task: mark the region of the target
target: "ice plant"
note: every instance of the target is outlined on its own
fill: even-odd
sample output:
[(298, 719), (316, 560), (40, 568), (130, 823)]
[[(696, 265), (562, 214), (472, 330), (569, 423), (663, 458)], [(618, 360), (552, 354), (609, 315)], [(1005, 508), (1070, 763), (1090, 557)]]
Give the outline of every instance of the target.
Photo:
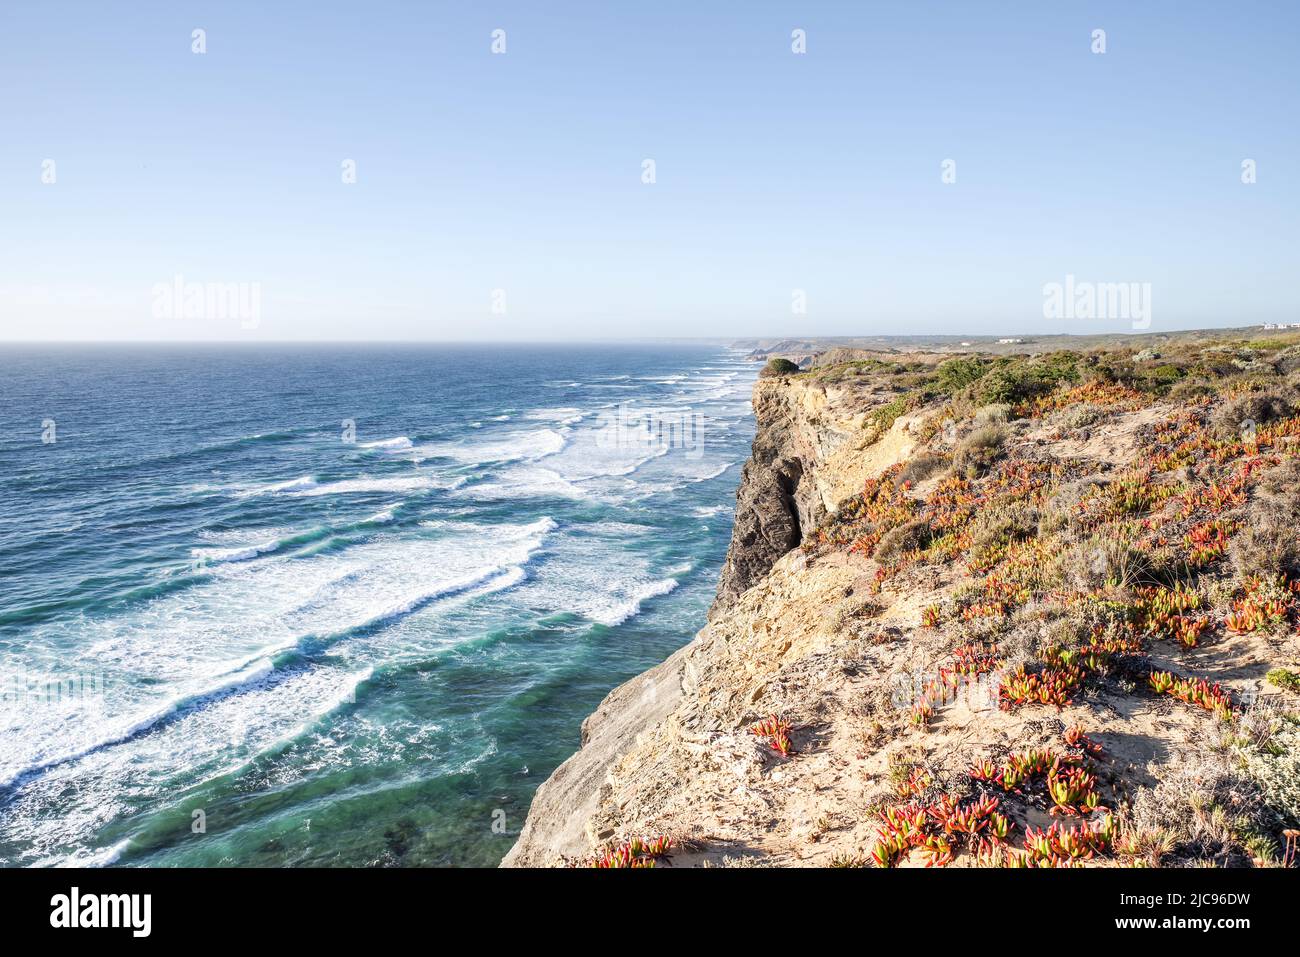
[(789, 733), (793, 727), (790, 722), (774, 715), (751, 726), (750, 733), (766, 739), (767, 745), (784, 757), (790, 756), (794, 751), (789, 737)]
[(1233, 710), (1230, 696), (1218, 683), (1210, 684), (1207, 680), (1178, 676), (1166, 671), (1153, 671), (1148, 677), (1148, 684), (1158, 694), (1166, 694), (1185, 702), (1204, 709), (1224, 718), (1231, 717)]
[(1005, 840), (1013, 826), (1007, 817), (1000, 813), (996, 812), (989, 815), (990, 831), (990, 836), (1000, 841)]
[(1258, 579), (1253, 579), (1245, 585), (1246, 594), (1232, 602), (1232, 610), (1225, 619), (1227, 629), (1236, 633), (1245, 633), (1265, 629), (1284, 620), (1290, 608), (1290, 600), (1270, 593)]
[(940, 620), (940, 611), (937, 605), (930, 605), (923, 610), (922, 617), (922, 623), (923, 627), (932, 628), (938, 627)]
[(1064, 735), (1064, 739), (1067, 747), (1095, 756), (1100, 756), (1103, 751), (1102, 746), (1089, 738), (1084, 731), (1083, 726), (1075, 725), (1067, 729)]
[(897, 789), (900, 797), (909, 798), (921, 794), (931, 786), (933, 779), (928, 770), (920, 766), (912, 768), (906, 779), (899, 782)]
[(958, 647), (953, 653), (956, 659), (953, 669), (957, 673), (968, 677), (972, 677), (993, 672), (999, 667), (1000, 662), (996, 655), (996, 646), (990, 646), (987, 650), (973, 644), (968, 644)]
[(1055, 757), (1051, 751), (1043, 749), (1035, 749), (1010, 755), (1000, 772), (1000, 783), (1004, 790), (1014, 790), (1030, 779), (1045, 774), (1055, 761)]
[(947, 839), (941, 836), (927, 836), (921, 848), (922, 854), (926, 862), (925, 867), (941, 867), (951, 863), (953, 856), (953, 850)]
[(1051, 813), (1069, 815), (1086, 814), (1096, 809), (1099, 799), (1095, 789), (1096, 778), (1080, 767), (1061, 767), (1058, 759), (1049, 770), (1047, 776), (1047, 788), (1054, 805), (1051, 809)]
[(667, 859), (672, 846), (672, 841), (663, 835), (648, 840), (636, 837), (630, 839), (619, 845), (608, 848), (594, 859), (591, 866), (601, 869), (652, 868), (658, 859)]
[(1024, 840), (1024, 846), (1035, 860), (1049, 860), (1058, 854), (1057, 838), (1059, 834), (1059, 822), (1055, 822), (1047, 829), (1036, 829), (1032, 827), (1027, 828)]
[(1188, 647), (1195, 647), (1200, 636), (1210, 623), (1206, 616), (1194, 616), (1187, 613), (1200, 607), (1202, 597), (1194, 590), (1179, 584), (1173, 588), (1151, 587), (1138, 589), (1138, 597), (1134, 606), (1135, 626), (1146, 636), (1176, 640)]
[(1221, 519), (1215, 519), (1192, 527), (1184, 537), (1184, 543), (1189, 550), (1188, 563), (1197, 569), (1204, 568), (1221, 558), (1226, 552), (1230, 536), (1240, 527), (1240, 522)]
[(895, 840), (886, 840), (882, 839), (873, 846), (870, 857), (877, 867), (884, 868), (892, 867), (906, 848), (906, 844), (900, 844)]
[(1148, 678), (1148, 682), (1152, 689), (1158, 694), (1166, 694), (1172, 689), (1174, 682), (1174, 677), (1171, 673), (1162, 671), (1158, 672), (1153, 671)]

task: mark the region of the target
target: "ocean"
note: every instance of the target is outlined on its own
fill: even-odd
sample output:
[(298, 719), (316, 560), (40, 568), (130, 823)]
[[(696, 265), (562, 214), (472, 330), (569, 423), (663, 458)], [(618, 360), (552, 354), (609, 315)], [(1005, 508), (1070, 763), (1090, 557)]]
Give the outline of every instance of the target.
[(535, 789), (578, 745), (581, 721), (612, 687), (663, 659), (702, 627), (729, 540), (736, 483), (754, 433), (749, 393), (758, 367), (719, 345), (537, 346), (0, 346), (0, 862), (6, 865), (227, 866), (494, 866), (514, 842)]

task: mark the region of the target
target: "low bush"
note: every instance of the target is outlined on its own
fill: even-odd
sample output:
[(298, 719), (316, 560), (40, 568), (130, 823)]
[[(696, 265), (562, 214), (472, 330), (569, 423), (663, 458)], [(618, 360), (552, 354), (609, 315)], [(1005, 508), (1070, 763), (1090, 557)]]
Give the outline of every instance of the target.
[(883, 564), (894, 562), (910, 551), (923, 549), (931, 542), (933, 533), (929, 521), (925, 519), (915, 519), (891, 529), (882, 536), (873, 555)]
[(1245, 525), (1232, 539), (1230, 552), (1234, 568), (1241, 579), (1260, 578), (1273, 578), (1280, 574), (1293, 574), (1300, 569), (1300, 539), (1296, 536), (1300, 526), (1299, 503), (1275, 499), (1263, 499), (1251, 504), (1249, 516)]
[(975, 478), (985, 474), (1001, 454), (1006, 440), (1006, 430), (999, 426), (989, 425), (975, 430), (958, 444), (953, 460), (954, 467), (969, 478)]
[(908, 461), (903, 467), (898, 476), (900, 482), (908, 482), (914, 485), (929, 478), (947, 468), (950, 460), (945, 456), (931, 453), (920, 453)]
[(1288, 396), (1277, 390), (1267, 390), (1242, 395), (1215, 410), (1212, 420), (1212, 426), (1219, 438), (1227, 440), (1240, 439), (1244, 428), (1251, 423), (1256, 426), (1290, 416), (1293, 412), (1293, 406)]
[(1277, 668), (1269, 671), (1266, 676), (1266, 680), (1275, 687), (1293, 693), (1300, 694), (1300, 673), (1286, 668)]
[(988, 365), (979, 359), (972, 357), (958, 357), (946, 361), (937, 368), (935, 378), (937, 387), (950, 396), (954, 395), (967, 386), (981, 379), (988, 371)]
[(798, 365), (790, 360), (778, 357), (771, 357), (759, 374), (764, 377), (787, 375), (799, 372), (800, 370)]

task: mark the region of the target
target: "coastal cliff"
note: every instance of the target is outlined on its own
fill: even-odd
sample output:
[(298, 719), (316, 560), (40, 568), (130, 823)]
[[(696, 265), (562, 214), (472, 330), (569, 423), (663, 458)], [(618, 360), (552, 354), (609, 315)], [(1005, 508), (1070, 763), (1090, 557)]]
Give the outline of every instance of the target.
[[(1079, 822), (1076, 838), (1097, 862), (1262, 864), (1278, 857), (1280, 827), (1295, 819), (1296, 734), (1286, 722), (1296, 703), (1286, 678), (1298, 660), (1290, 582), (1300, 563), (1294, 532), (1269, 535), (1280, 511), (1300, 516), (1298, 398), (1288, 370), (1297, 348), (1227, 356), (1211, 370), (1200, 347), (1156, 374), (1130, 353), (1002, 360), (925, 355), (863, 360), (758, 380), (754, 392), (756, 436), (738, 488), (733, 538), (706, 626), (666, 661), (612, 691), (582, 726), (582, 747), (540, 787), (505, 867), (577, 863), (633, 837), (669, 837), (672, 865), (989, 864), (1050, 867), (1072, 862), (1070, 840), (1035, 851), (1026, 839), (1059, 820)], [(883, 840), (880, 829), (901, 808), (968, 808), (1008, 838), (982, 843), (942, 829)], [(1235, 435), (1242, 421), (1278, 423), (1265, 439)], [(1239, 613), (1269, 595), (1265, 621), (1244, 622)], [(1201, 377), (1238, 385), (1192, 388)], [(1233, 487), (1227, 503), (1206, 491)]]

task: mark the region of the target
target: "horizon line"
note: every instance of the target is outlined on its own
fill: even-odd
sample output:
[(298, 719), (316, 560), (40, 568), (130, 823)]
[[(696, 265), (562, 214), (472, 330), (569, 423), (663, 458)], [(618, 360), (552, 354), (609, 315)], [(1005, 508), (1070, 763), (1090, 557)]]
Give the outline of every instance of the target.
[(1281, 324), (1279, 328), (1267, 329), (1267, 322), (1230, 326), (1195, 326), (1155, 330), (1092, 332), (898, 333), (821, 334), (817, 333), (760, 333), (726, 336), (648, 336), (538, 339), (300, 339), (296, 338), (268, 339), (0, 339), (0, 348), (8, 346), (65, 346), (88, 345), (148, 346), (368, 345), (556, 345), (666, 343), (674, 342), (731, 344), (738, 341), (765, 340), (825, 341), (886, 339), (905, 340), (992, 340), (995, 345), (998, 339), (1024, 336), (1027, 345), (1033, 339), (1119, 337), (1136, 338), (1199, 332), (1220, 333), (1249, 330), (1291, 332), (1290, 324)]

